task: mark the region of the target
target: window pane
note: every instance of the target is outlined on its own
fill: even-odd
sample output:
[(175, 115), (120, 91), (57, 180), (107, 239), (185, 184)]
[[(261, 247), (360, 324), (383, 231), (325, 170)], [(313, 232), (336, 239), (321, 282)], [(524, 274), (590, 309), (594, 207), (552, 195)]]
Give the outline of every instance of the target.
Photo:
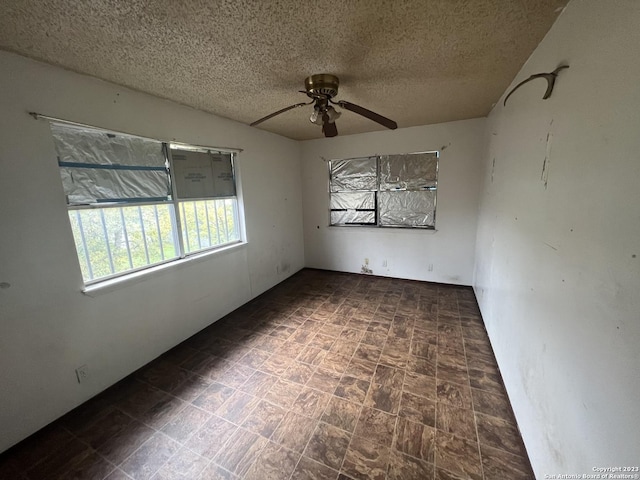
[(380, 190), (400, 190), (422, 189), (436, 186), (438, 159), (436, 153), (422, 153), (420, 154), (392, 155), (382, 156), (380, 160)]
[(183, 240), (185, 248), (185, 253), (191, 253), (229, 243), (240, 241), (238, 222), (237, 199), (210, 199), (212, 200), (188, 201), (180, 201), (179, 208), (181, 217)]
[(375, 225), (375, 211), (339, 210), (341, 211), (331, 211), (331, 225)]
[(334, 192), (356, 190), (376, 190), (377, 186), (377, 161), (376, 157), (367, 157), (365, 158), (360, 158), (341, 160), (334, 160), (330, 162), (331, 177), (331, 191)]
[(184, 150), (177, 148), (172, 148), (173, 174), (176, 184), (177, 197), (181, 199), (210, 198), (230, 197), (236, 195), (232, 163), (232, 155), (228, 153), (214, 153)]
[(375, 192), (343, 192), (341, 193), (331, 193), (330, 207), (332, 210), (341, 209), (375, 209)]
[(177, 246), (175, 245), (171, 206), (167, 204), (73, 210), (68, 211), (84, 281), (89, 281), (149, 266), (177, 257)]
[(379, 199), (380, 223), (381, 226), (433, 227), (435, 223), (435, 209), (436, 191), (392, 191), (390, 192), (380, 192)]

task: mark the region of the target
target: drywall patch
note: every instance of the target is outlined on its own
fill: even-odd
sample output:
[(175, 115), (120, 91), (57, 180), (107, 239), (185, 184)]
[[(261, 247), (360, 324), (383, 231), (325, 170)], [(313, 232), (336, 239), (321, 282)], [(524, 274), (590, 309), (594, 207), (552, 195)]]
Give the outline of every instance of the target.
[(548, 180), (550, 165), (550, 159), (551, 147), (553, 136), (550, 132), (549, 134), (548, 132), (546, 140), (546, 151), (543, 163), (541, 175), (541, 180), (543, 183), (545, 191), (548, 185)]

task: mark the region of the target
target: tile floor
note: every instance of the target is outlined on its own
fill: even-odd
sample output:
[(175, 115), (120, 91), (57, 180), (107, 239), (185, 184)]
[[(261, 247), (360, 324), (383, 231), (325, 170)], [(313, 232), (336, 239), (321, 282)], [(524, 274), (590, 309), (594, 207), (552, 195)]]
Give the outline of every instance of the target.
[(380, 480), (511, 480), (533, 478), (471, 288), (305, 269), (175, 348), (0, 456), (0, 479), (94, 479), (327, 480), (371, 479)]

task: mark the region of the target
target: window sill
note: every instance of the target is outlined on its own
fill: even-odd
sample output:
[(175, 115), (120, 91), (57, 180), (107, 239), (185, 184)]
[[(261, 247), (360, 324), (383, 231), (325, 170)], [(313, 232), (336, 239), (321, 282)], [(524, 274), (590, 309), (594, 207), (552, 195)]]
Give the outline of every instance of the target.
[(237, 243), (216, 249), (198, 253), (179, 259), (171, 261), (117, 277), (102, 281), (86, 286), (82, 291), (83, 294), (93, 298), (134, 284), (166, 273), (172, 270), (183, 268), (188, 265), (210, 259), (211, 257), (225, 255), (233, 252), (244, 247), (248, 243), (245, 241), (241, 241)]
[(401, 231), (408, 232), (417, 232), (435, 234), (439, 230), (435, 228), (423, 227), (403, 227), (387, 226), (383, 227), (372, 225), (328, 225), (329, 229), (341, 230), (345, 230), (345, 231), (353, 229), (355, 231), (361, 230), (365, 230), (381, 232), (397, 232)]

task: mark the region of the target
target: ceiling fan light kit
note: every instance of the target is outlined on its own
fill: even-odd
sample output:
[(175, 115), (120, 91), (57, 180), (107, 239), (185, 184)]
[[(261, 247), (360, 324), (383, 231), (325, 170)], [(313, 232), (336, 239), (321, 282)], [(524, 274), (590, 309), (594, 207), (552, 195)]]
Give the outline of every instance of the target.
[(332, 137), (338, 134), (335, 122), (343, 113), (336, 110), (332, 105), (337, 105), (380, 124), (390, 129), (397, 129), (397, 123), (390, 119), (365, 108), (344, 100), (334, 101), (333, 98), (338, 95), (339, 80), (337, 76), (330, 74), (316, 74), (305, 79), (305, 90), (300, 90), (312, 100), (307, 103), (298, 103), (284, 108), (266, 116), (250, 124), (254, 126), (289, 110), (299, 107), (313, 104), (313, 111), (310, 117), (312, 123), (322, 126), (323, 132), (326, 137)]

